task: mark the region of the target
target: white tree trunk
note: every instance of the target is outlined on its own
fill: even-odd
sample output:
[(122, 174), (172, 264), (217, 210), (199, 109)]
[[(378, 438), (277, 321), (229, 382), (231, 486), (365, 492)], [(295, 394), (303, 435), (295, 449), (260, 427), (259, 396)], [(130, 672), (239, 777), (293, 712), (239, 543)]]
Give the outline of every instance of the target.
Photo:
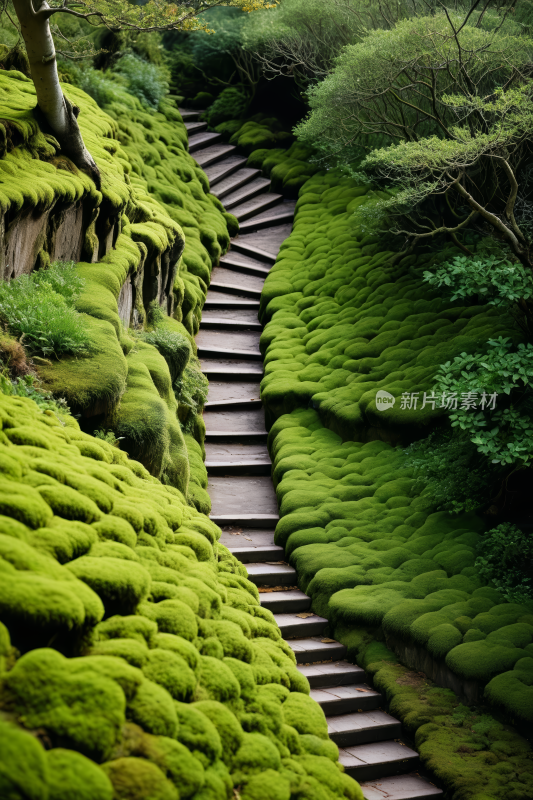
[(55, 48), (49, 25), (50, 9), (47, 3), (43, 1), (36, 12), (30, 0), (14, 0), (14, 7), (18, 18), (25, 43), (33, 80), (36, 91), (38, 106), (53, 134), (60, 144), (62, 152), (70, 158), (81, 169), (88, 171), (99, 187), (100, 175), (95, 162), (86, 148), (76, 119), (79, 111), (63, 94), (58, 78)]

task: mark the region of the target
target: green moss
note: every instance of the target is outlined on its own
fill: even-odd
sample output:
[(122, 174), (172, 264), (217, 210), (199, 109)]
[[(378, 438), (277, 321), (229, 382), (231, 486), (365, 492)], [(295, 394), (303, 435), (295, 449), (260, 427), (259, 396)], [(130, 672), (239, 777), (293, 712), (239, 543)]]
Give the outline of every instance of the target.
[[(253, 796), (256, 784), (278, 794), (301, 785), (282, 766), (280, 753), (301, 755), (305, 750), (296, 727), (283, 721), (283, 708), (303, 730), (302, 709), (315, 716), (320, 709), (307, 698), (309, 688), (270, 613), (260, 607), (257, 588), (247, 580), (245, 568), (217, 541), (221, 531), (201, 512), (208, 512), (201, 415), (206, 388), (197, 379), (187, 400), (176, 383), (183, 365), (162, 345), (179, 335), (183, 353), (196, 353), (192, 335), (197, 332), (211, 270), (237, 230), (237, 223), (208, 192), (208, 180), (185, 150), (185, 129), (171, 100), (149, 115), (136, 103), (108, 108), (114, 121), (74, 86), (66, 90), (79, 107), (83, 135), (101, 170), (104, 190), (98, 193), (90, 179), (71, 166), (40, 133), (31, 113), (35, 100), (32, 82), (5, 72), (0, 78), (4, 119), (10, 120), (9, 104), (14, 105), (19, 144), (6, 143), (0, 204), (11, 215), (81, 202), (93, 220), (86, 233), (77, 271), (86, 284), (76, 306), (85, 316), (93, 347), (87, 356), (39, 364), (40, 378), (57, 395), (66, 397), (84, 427), (94, 425), (124, 436), (119, 447), (83, 432), (74, 417), (38, 407), (30, 399), (0, 396), (0, 673), (0, 703), (10, 719), (0, 757), (0, 794), (12, 799), (63, 800), (67, 797), (221, 800), (239, 787)], [(136, 326), (156, 326), (145, 342), (125, 330), (116, 305), (123, 285), (133, 283)], [(175, 284), (165, 309), (175, 316), (154, 313), (152, 276), (164, 264)], [(116, 219), (113, 249), (94, 264), (97, 226)], [(316, 788), (311, 768), (293, 765), (301, 783)], [(23, 729), (42, 732), (48, 750)], [(325, 739), (319, 757), (335, 757)], [(330, 797), (351, 796), (338, 786)], [(194, 358), (187, 368), (200, 375)], [(46, 248), (38, 263), (46, 263)]]
[(149, 680), (145, 680), (139, 686), (134, 696), (128, 704), (128, 717), (148, 732), (157, 735), (175, 737), (178, 730), (178, 721), (171, 697), (165, 688)]
[(185, 660), (178, 654), (169, 650), (157, 649), (150, 652), (147, 660), (142, 670), (146, 677), (164, 687), (174, 699), (187, 702), (192, 698), (196, 685), (196, 677), (194, 673), (188, 666)]
[(328, 739), (326, 718), (322, 709), (307, 696), (299, 693), (293, 693), (288, 696), (283, 705), (283, 716), (284, 722), (294, 728), (301, 734), (310, 734), (321, 739)]
[(146, 760), (132, 757), (124, 757), (106, 763), (101, 766), (111, 782), (116, 800), (179, 800), (179, 794), (177, 789), (172, 783), (156, 765)]
[(82, 800), (113, 800), (113, 787), (104, 770), (82, 755), (74, 751), (56, 748), (47, 752), (46, 757), (49, 773), (49, 800), (70, 800), (73, 796)]
[[(19, 659), (5, 680), (4, 689), (6, 698), (17, 715), (23, 717), (25, 725), (30, 728), (45, 728), (53, 742), (59, 746), (67, 746), (99, 761), (106, 757), (117, 740), (125, 717), (125, 695), (118, 682), (101, 674), (94, 669), (90, 659), (81, 659), (84, 664), (72, 663), (50, 648), (31, 651)], [(41, 677), (44, 673), (48, 677), (44, 686)]]
[(23, 797), (33, 800), (48, 800), (49, 766), (44, 749), (35, 737), (23, 731), (13, 724), (0, 720), (0, 751), (2, 755), (0, 759), (0, 795), (7, 800), (18, 800)]

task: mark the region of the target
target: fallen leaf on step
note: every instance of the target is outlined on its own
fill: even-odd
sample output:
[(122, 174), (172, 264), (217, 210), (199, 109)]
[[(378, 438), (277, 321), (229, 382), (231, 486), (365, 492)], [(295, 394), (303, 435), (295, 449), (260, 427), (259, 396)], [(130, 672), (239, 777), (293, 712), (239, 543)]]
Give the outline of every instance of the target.
[(314, 614), (310, 612), (303, 612), (305, 613), (301, 613), (294, 615), (297, 617), (304, 619), (314, 616)]
[(252, 538), (244, 536), (242, 537), (246, 539), (246, 540), (251, 542), (252, 540), (253, 542)]
[(233, 535), (240, 535), (240, 533), (238, 532), (230, 531), (230, 534)]
[(356, 690), (359, 692), (367, 692), (371, 693), (373, 691), (369, 689), (365, 689), (356, 687)]
[(330, 638), (326, 638), (321, 640), (322, 643), (336, 643), (336, 640)]

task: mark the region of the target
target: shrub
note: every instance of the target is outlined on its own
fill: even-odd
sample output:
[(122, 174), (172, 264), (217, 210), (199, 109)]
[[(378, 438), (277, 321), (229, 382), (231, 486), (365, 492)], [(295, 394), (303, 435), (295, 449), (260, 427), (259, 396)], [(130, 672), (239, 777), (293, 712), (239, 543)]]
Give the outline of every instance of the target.
[(128, 91), (140, 100), (144, 104), (152, 108), (156, 109), (161, 101), (168, 91), (168, 76), (165, 70), (133, 54), (126, 54), (117, 62), (114, 71), (126, 79)]
[(533, 345), (520, 343), (515, 351), (509, 338), (500, 338), (488, 341), (488, 351), (484, 354), (476, 353), (472, 354), (462, 353), (451, 361), (440, 366), (436, 382), (436, 392), (446, 399), (447, 407), (454, 410), (450, 417), (452, 426), (466, 432), (481, 454), (485, 456), (494, 464), (530, 464), (533, 459), (533, 421), (531, 417), (531, 389), (533, 385)]
[(122, 103), (129, 105), (133, 102), (125, 86), (105, 75), (100, 71), (84, 65), (83, 68), (71, 67), (69, 73), (69, 79), (93, 98), (99, 106), (103, 107), (119, 100)]
[(434, 431), (425, 439), (415, 442), (405, 450), (407, 457), (406, 466), (414, 468), (414, 473), (417, 480), (418, 488), (425, 486), (438, 510), (447, 510), (454, 513), (460, 513), (479, 509), (487, 500), (487, 488), (491, 481), (492, 471), (486, 461), (477, 454), (476, 448), (462, 431), (456, 429), (452, 431)]
[(503, 306), (512, 305), (522, 300), (530, 300), (533, 296), (533, 282), (531, 274), (522, 264), (516, 263), (491, 255), (484, 258), (477, 257), (457, 256), (450, 261), (444, 263), (434, 272), (424, 272), (424, 280), (431, 285), (446, 289), (451, 295), (451, 301), (463, 300), (478, 296), (490, 305)]
[(82, 316), (72, 306), (85, 284), (75, 271), (73, 262), (55, 262), (49, 269), (37, 271), (28, 276), (24, 275), (7, 283), (0, 283), (0, 318), (11, 334), (23, 340), (25, 347), (32, 353), (43, 353), (44, 355), (81, 354), (88, 352), (89, 346), (89, 336), (84, 326)]
[(513, 524), (505, 523), (489, 531), (482, 539), (477, 548), (479, 555), (474, 564), (482, 577), (491, 582), (502, 593), (506, 600), (513, 603), (523, 603), (533, 599), (533, 538)]

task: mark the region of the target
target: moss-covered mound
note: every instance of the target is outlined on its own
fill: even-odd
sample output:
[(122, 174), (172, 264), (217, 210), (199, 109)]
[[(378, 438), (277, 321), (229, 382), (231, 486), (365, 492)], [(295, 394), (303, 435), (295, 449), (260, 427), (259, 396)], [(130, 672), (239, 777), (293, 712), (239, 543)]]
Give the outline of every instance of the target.
[(311, 148), (296, 141), (287, 149), (276, 148), (272, 149), (261, 148), (253, 151), (248, 158), (247, 166), (262, 169), (263, 174), (271, 178), (273, 191), (282, 193), (287, 197), (297, 197), (300, 190), (310, 177), (319, 172), (319, 167), (309, 161), (315, 153)]
[(11, 800), (57, 800), (65, 798), (152, 800), (218, 800), (233, 797), (235, 788), (248, 800), (362, 799), (358, 785), (338, 769), (336, 748), (329, 742), (323, 712), (309, 697), (308, 681), (296, 670), (294, 655), (282, 638), (271, 613), (260, 607), (256, 588), (246, 578), (245, 569), (217, 540), (221, 532), (209, 519), (187, 505), (178, 490), (162, 484), (115, 447), (81, 432), (74, 418), (41, 411), (32, 400), (0, 396), (0, 467), (2, 472), (0, 510), (0, 795)]
[(287, 145), (294, 141), (294, 136), (277, 118), (260, 113), (246, 119), (233, 119), (219, 124), (214, 129), (225, 137), (229, 139), (230, 144), (236, 145), (244, 152), (249, 154), (258, 148), (273, 148), (283, 143)]

